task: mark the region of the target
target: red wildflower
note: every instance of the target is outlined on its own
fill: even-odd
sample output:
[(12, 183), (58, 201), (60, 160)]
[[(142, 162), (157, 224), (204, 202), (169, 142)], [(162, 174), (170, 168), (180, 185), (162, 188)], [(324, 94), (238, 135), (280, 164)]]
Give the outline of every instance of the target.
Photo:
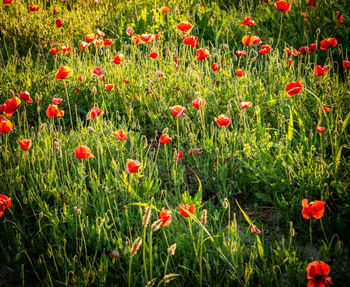
[(94, 34), (89, 34), (85, 35), (85, 38), (86, 42), (90, 43), (94, 41), (96, 37)]
[(198, 37), (194, 36), (190, 36), (184, 35), (181, 37), (184, 44), (186, 45), (190, 45), (194, 48), (198, 46)]
[(350, 69), (350, 61), (344, 60), (343, 61), (343, 67), (349, 69)]
[(295, 95), (301, 92), (302, 92), (303, 88), (301, 81), (296, 81), (298, 82), (292, 82), (287, 85), (285, 89), (285, 90), (289, 96), (293, 97)]
[(236, 69), (235, 72), (238, 77), (242, 77), (244, 74), (244, 70), (242, 69)]
[(100, 115), (104, 113), (102, 110), (97, 107), (95, 107), (91, 109), (90, 110), (87, 115), (87, 119), (96, 118), (100, 116)]
[(289, 55), (294, 56), (298, 56), (298, 52), (297, 50), (293, 48), (289, 49), (290, 48), (285, 48), (284, 51), (286, 53)]
[(25, 151), (29, 150), (29, 149), (31, 145), (31, 140), (27, 139), (23, 139), (23, 140), (17, 142), (20, 144), (21, 149)]
[(319, 133), (323, 133), (325, 131), (325, 127), (323, 127), (317, 126), (316, 129)]
[(304, 12), (302, 12), (301, 15), (303, 18), (307, 18), (307, 14)]
[(323, 217), (325, 208), (325, 202), (323, 201), (316, 201), (308, 203), (308, 199), (303, 199), (302, 202), (302, 207), (303, 207), (302, 211), (302, 215), (306, 220), (310, 219), (310, 216), (314, 217), (315, 219), (319, 219)]
[(231, 120), (227, 115), (223, 114), (219, 115), (216, 119), (215, 117), (215, 121), (216, 121), (218, 126), (220, 127), (225, 126), (229, 126), (231, 122)]
[(242, 101), (239, 105), (239, 107), (244, 108), (244, 109), (247, 108), (252, 107), (252, 102), (250, 101), (246, 102)]
[(161, 134), (160, 141), (163, 145), (164, 144), (168, 143), (172, 140), (171, 139), (168, 135), (169, 134), (163, 134), (162, 136)]
[(109, 46), (113, 44), (115, 42), (113, 40), (108, 38), (109, 39), (105, 39), (104, 42), (104, 46)]
[(12, 116), (14, 114), (18, 107), (21, 103), (21, 99), (15, 96), (11, 99), (8, 99), (4, 104), (3, 113), (8, 117)]
[(163, 7), (159, 8), (159, 11), (165, 14), (169, 13), (170, 12), (170, 8), (166, 6), (161, 6)]
[(53, 98), (53, 103), (54, 105), (58, 105), (64, 100), (61, 98)]
[(63, 22), (59, 17), (57, 20), (56, 18), (55, 24), (57, 28), (59, 28), (63, 26)]
[(75, 157), (78, 158), (84, 159), (87, 158), (93, 158), (95, 157), (92, 153), (90, 148), (86, 146), (82, 145), (80, 145), (75, 148), (74, 153)]
[(319, 77), (327, 73), (328, 71), (329, 70), (325, 67), (320, 66), (322, 65), (316, 65), (314, 68), (314, 74)]
[(124, 58), (123, 54), (118, 54), (117, 56), (116, 54), (111, 62), (116, 63), (114, 64), (118, 64), (122, 63), (122, 62)]
[(316, 7), (316, 0), (308, 0), (308, 5), (312, 7)]
[(115, 137), (119, 140), (121, 140), (126, 141), (128, 138), (123, 129), (120, 129), (116, 131), (111, 131), (111, 135), (114, 137)]
[(138, 171), (138, 170), (141, 166), (141, 163), (136, 160), (131, 159), (127, 159), (127, 167), (126, 167), (128, 172), (130, 173), (134, 173)]
[(61, 47), (63, 54), (67, 54), (71, 52), (71, 48), (69, 46), (67, 47), (63, 44), (61, 44)]
[(258, 45), (262, 42), (260, 38), (257, 36), (245, 35), (242, 39), (242, 43), (247, 46), (252, 45), (250, 44)]
[(242, 50), (237, 50), (236, 53), (237, 56), (244, 56), (248, 53), (246, 51)]
[(308, 282), (307, 287), (325, 287), (325, 286), (330, 284), (331, 286), (333, 283), (331, 277), (327, 276), (330, 273), (331, 269), (329, 265), (321, 261), (314, 261), (310, 263), (309, 263), (306, 269), (307, 273), (307, 279), (311, 279)]
[(190, 33), (193, 27), (191, 23), (185, 21), (180, 23), (177, 26), (177, 28), (187, 34)]
[(169, 108), (174, 117), (178, 117), (182, 116), (185, 111), (185, 108), (183, 106), (177, 105)]
[(30, 96), (29, 92), (25, 91), (26, 92), (21, 92), (19, 93), (19, 97), (21, 101), (27, 101), (27, 103), (32, 103), (33, 101), (30, 97)]
[(37, 12), (39, 9), (39, 5), (36, 5), (32, 4), (31, 6), (30, 4), (29, 11), (32, 12)]
[(336, 46), (338, 44), (338, 40), (337, 42), (336, 38), (327, 38), (323, 40), (320, 43), (321, 50), (325, 50)]
[(1, 218), (3, 214), (6, 208), (7, 208), (7, 209), (11, 207), (11, 198), (8, 197), (2, 194), (0, 194), (0, 216)]
[(84, 50), (90, 46), (90, 44), (86, 42), (82, 41), (81, 43), (80, 41), (80, 46), (81, 50)]
[(50, 104), (47, 109), (46, 112), (47, 117), (51, 118), (56, 116), (58, 117), (62, 117), (64, 116), (64, 112), (63, 110), (59, 110), (57, 106), (58, 105), (52, 105)]
[(191, 206), (186, 204), (183, 204), (179, 205), (179, 210), (180, 214), (184, 217), (188, 217), (190, 216), (189, 213), (193, 214), (195, 212), (195, 208), (193, 204)]
[(114, 84), (107, 84), (106, 87), (107, 90), (110, 91), (114, 89)]
[(342, 23), (343, 21), (344, 20), (345, 20), (344, 16), (342, 15), (340, 15), (337, 19), (337, 23)]
[(133, 28), (129, 27), (126, 29), (126, 33), (128, 36), (132, 36), (134, 32)]
[(50, 49), (50, 51), (52, 55), (57, 55), (55, 54), (59, 53), (59, 49), (57, 47), (53, 47), (55, 48)]
[(3, 0), (3, 5), (7, 5), (12, 3), (14, 1), (12, 0)]
[(317, 47), (317, 44), (315, 43), (311, 44), (309, 46), (309, 53), (314, 52), (312, 51), (316, 51)]
[(292, 65), (293, 61), (292, 59), (287, 59), (286, 63), (290, 66)]
[(203, 48), (199, 49), (198, 48), (197, 53), (195, 57), (195, 60), (200, 60), (204, 59), (209, 56), (209, 51), (207, 49)]
[(261, 229), (260, 231), (256, 226), (256, 225), (253, 224), (251, 227), (251, 229), (250, 229), (252, 233), (256, 234), (260, 234), (261, 233)]
[(97, 28), (96, 32), (98, 36), (98, 37), (103, 38), (105, 35), (105, 33), (98, 29)]
[(56, 73), (56, 79), (59, 80), (65, 79), (72, 76), (73, 75), (73, 71), (70, 67), (66, 66), (60, 66)]
[(332, 110), (325, 105), (323, 105), (322, 108), (324, 111), (329, 112)]
[(160, 213), (158, 218), (162, 220), (163, 220), (162, 225), (163, 226), (167, 226), (171, 223), (172, 219), (171, 213), (172, 213), (171, 211), (163, 208)]
[(203, 106), (207, 104), (206, 103), (205, 99), (199, 98), (198, 98), (192, 101), (192, 103), (193, 107), (197, 109), (199, 109), (203, 107)]
[(175, 162), (179, 161), (178, 160), (178, 159), (182, 159), (183, 157), (183, 152), (181, 151), (177, 152), (176, 147), (174, 150), (174, 154)]
[(6, 120), (4, 116), (2, 115), (1, 114), (0, 121), (0, 134), (8, 133), (13, 130), (13, 123), (9, 122), (11, 121)]
[(219, 69), (220, 68), (218, 64), (217, 63), (213, 63), (212, 66), (212, 70), (215, 72), (217, 72)]
[(190, 149), (188, 152), (188, 153), (191, 157), (193, 154), (194, 153), (200, 155), (204, 152), (204, 149), (202, 148), (192, 148), (194, 149)]
[(152, 58), (155, 59), (158, 57), (158, 53), (156, 52), (152, 52), (148, 55)]
[(254, 20), (252, 20), (249, 16), (245, 18), (240, 24), (241, 25), (256, 25), (256, 24)]
[(100, 67), (98, 66), (93, 69), (93, 74), (97, 76), (98, 77), (99, 77), (103, 76), (104, 70)]
[(279, 12), (288, 13), (291, 9), (291, 3), (289, 4), (288, 5), (286, 1), (279, 1), (275, 2), (275, 4), (276, 7)]
[(260, 50), (259, 53), (260, 54), (265, 55), (263, 54), (269, 53), (272, 49), (270, 45), (262, 45)]

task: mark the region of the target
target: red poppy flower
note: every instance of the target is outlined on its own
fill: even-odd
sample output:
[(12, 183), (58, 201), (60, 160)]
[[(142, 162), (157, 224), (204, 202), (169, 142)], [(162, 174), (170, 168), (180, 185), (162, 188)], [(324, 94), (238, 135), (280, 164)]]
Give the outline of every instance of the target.
[(98, 37), (103, 38), (105, 35), (105, 33), (98, 29), (97, 28), (96, 32), (98, 36)]
[(154, 34), (142, 34), (139, 36), (142, 43), (148, 44), (154, 42), (154, 40), (156, 37), (156, 35)]
[(307, 18), (307, 14), (304, 12), (302, 12), (301, 15), (303, 18)]
[(109, 46), (113, 44), (115, 42), (113, 40), (108, 38), (109, 39), (105, 39), (104, 42), (104, 46)]
[(285, 90), (289, 96), (293, 97), (295, 95), (301, 92), (302, 92), (303, 88), (301, 81), (296, 81), (298, 82), (292, 82), (287, 85), (285, 89)]
[(164, 75), (165, 74), (161, 71), (156, 71), (155, 76), (157, 77), (161, 77), (161, 79)]
[(57, 20), (56, 18), (55, 24), (57, 28), (59, 28), (63, 26), (63, 22), (59, 17)]
[(182, 116), (185, 111), (185, 108), (183, 106), (177, 105), (169, 108), (174, 117), (178, 117)]
[(203, 48), (199, 49), (198, 48), (197, 53), (195, 57), (195, 60), (200, 60), (204, 59), (209, 56), (209, 51), (207, 49)]
[(177, 28), (187, 34), (190, 33), (193, 27), (191, 23), (185, 21), (180, 23), (177, 26)]
[(114, 89), (114, 84), (107, 84), (106, 87), (107, 90), (110, 91)]
[(263, 54), (269, 53), (272, 49), (270, 45), (262, 45), (260, 50), (259, 53), (260, 54), (265, 55)]
[(94, 34), (89, 34), (85, 35), (85, 38), (86, 42), (90, 43), (94, 41), (96, 37)]
[(11, 99), (8, 99), (4, 104), (3, 113), (8, 117), (12, 116), (16, 111), (18, 107), (21, 103), (21, 99), (15, 96)]
[(47, 117), (51, 118), (56, 116), (58, 117), (62, 117), (64, 116), (64, 112), (63, 110), (59, 110), (57, 106), (58, 105), (52, 105), (50, 104), (47, 109), (46, 112)]
[(2, 194), (0, 194), (0, 216), (1, 218), (3, 214), (5, 210), (5, 209), (9, 209), (11, 206), (11, 202), (12, 202), (11, 198), (8, 197)]
[(50, 51), (52, 55), (57, 55), (55, 54), (59, 53), (59, 49), (57, 47), (53, 47), (55, 48), (50, 49)]
[(315, 43), (311, 44), (309, 46), (309, 53), (314, 52), (312, 51), (316, 51), (317, 47), (317, 44)]
[(152, 52), (148, 55), (152, 58), (155, 59), (158, 57), (158, 53), (156, 52)]
[(21, 149), (25, 151), (29, 150), (29, 149), (31, 145), (31, 140), (27, 139), (23, 139), (23, 140), (17, 142), (20, 144)]
[(53, 98), (53, 103), (54, 105), (58, 105), (64, 100), (61, 98)]
[(179, 210), (180, 214), (184, 217), (188, 217), (190, 216), (189, 213), (193, 214), (195, 212), (195, 208), (193, 204), (191, 206), (186, 204), (183, 204), (179, 205)]
[(31, 6), (30, 4), (29, 11), (31, 12), (35, 12), (39, 10), (39, 5), (36, 5), (32, 4)]
[(87, 158), (93, 158), (95, 157), (92, 153), (90, 148), (86, 146), (82, 145), (80, 145), (75, 148), (74, 153), (75, 157), (78, 158), (84, 159)]
[(246, 102), (242, 101), (239, 105), (239, 107), (244, 108), (244, 109), (247, 108), (252, 107), (252, 102), (250, 101)]
[(205, 104), (206, 106), (206, 102), (205, 100), (201, 98), (198, 98), (192, 101), (192, 103), (193, 107), (197, 109), (199, 109), (203, 107)]
[(242, 43), (247, 46), (252, 45), (250, 44), (258, 45), (262, 42), (260, 38), (257, 36), (245, 35), (242, 39)]
[(63, 54), (67, 54), (71, 52), (71, 48), (69, 46), (67, 47), (63, 44), (61, 44), (61, 47)]
[(134, 32), (133, 28), (129, 27), (126, 29), (126, 33), (128, 36), (132, 36)]
[(317, 126), (316, 129), (319, 133), (323, 133), (325, 131), (325, 127), (323, 127)]
[(2, 115), (1, 114), (0, 121), (0, 134), (8, 133), (13, 130), (13, 123), (9, 122), (11, 121), (6, 120), (4, 116)]
[(349, 69), (350, 69), (350, 61), (344, 60), (343, 61), (343, 67)]
[(302, 215), (306, 220), (310, 219), (310, 216), (314, 217), (315, 219), (319, 219), (323, 217), (325, 208), (325, 202), (323, 201), (316, 201), (308, 203), (308, 199), (303, 199), (302, 202), (302, 207), (303, 207), (302, 211)]
[(127, 159), (127, 170), (129, 173), (133, 173), (137, 172), (140, 167), (141, 167), (141, 163), (136, 160), (131, 159)]
[(95, 107), (91, 109), (90, 110), (87, 115), (87, 119), (96, 118), (100, 116), (100, 115), (104, 113), (102, 110), (97, 107)]
[(322, 107), (324, 111), (329, 112), (332, 110), (325, 105), (322, 106)]
[(293, 48), (289, 49), (290, 48), (285, 48), (284, 51), (286, 53), (289, 55), (294, 56), (298, 56), (298, 52), (297, 50)]
[(52, 9), (53, 16), (54, 14), (55, 16), (57, 12), (57, 8), (55, 5)]
[(19, 93), (19, 97), (21, 101), (27, 101), (27, 103), (32, 103), (33, 101), (30, 97), (30, 96), (29, 92), (25, 91), (26, 92), (21, 92)]
[(312, 7), (316, 7), (316, 0), (308, 0), (308, 5)]
[(122, 79), (122, 80), (125, 84), (127, 86), (129, 82), (129, 80), (127, 79)]
[(186, 45), (190, 45), (194, 48), (196, 48), (198, 45), (198, 37), (194, 36), (190, 36), (184, 35), (181, 37), (184, 44)]
[(170, 12), (170, 8), (166, 6), (161, 6), (163, 7), (159, 8), (159, 11), (165, 14), (169, 13)]
[(339, 24), (343, 22), (343, 20), (345, 20), (344, 16), (342, 15), (340, 15), (337, 19), (337, 23), (339, 23)]
[(331, 277), (327, 276), (330, 273), (331, 269), (329, 265), (321, 261), (314, 261), (310, 263), (309, 263), (306, 269), (307, 273), (307, 279), (309, 279), (307, 287), (325, 287), (325, 286), (330, 284), (331, 286), (333, 283)]
[(4, 0), (3, 3), (3, 5), (7, 5), (12, 3), (14, 1), (12, 0)]
[(240, 24), (241, 25), (256, 25), (255, 21), (253, 21), (249, 16), (245, 18)]
[(188, 153), (191, 157), (194, 153), (200, 155), (204, 152), (204, 149), (202, 148), (193, 148), (195, 149), (190, 149), (188, 152)]
[(236, 69), (235, 72), (238, 77), (242, 77), (244, 74), (244, 70), (242, 69)]
[(261, 229), (260, 231), (256, 226), (256, 225), (253, 224), (251, 227), (251, 229), (250, 229), (252, 233), (256, 234), (260, 234), (261, 233)]
[(80, 43), (80, 47), (82, 51), (83, 50), (87, 49), (90, 45), (89, 43), (83, 41)]
[(120, 129), (116, 131), (111, 131), (111, 135), (114, 137), (115, 137), (119, 140), (121, 140), (126, 141), (128, 138), (123, 129)]
[(321, 50), (325, 50), (336, 46), (338, 44), (338, 40), (337, 42), (336, 38), (327, 38), (323, 40), (320, 43)]
[(80, 92), (80, 89), (77, 89), (73, 92), (77, 94)]
[(171, 211), (163, 208), (159, 214), (158, 218), (162, 220), (163, 220), (162, 225), (163, 226), (167, 226), (171, 223), (172, 219), (171, 213), (172, 213)]
[(219, 69), (220, 68), (218, 64), (217, 63), (213, 63), (212, 66), (212, 70), (215, 72), (217, 72)]
[(97, 76), (98, 77), (99, 77), (103, 76), (104, 70), (100, 67), (98, 66), (93, 69), (93, 74)]
[(160, 141), (163, 145), (164, 144), (169, 143), (172, 139), (167, 135), (169, 134), (163, 134), (162, 136), (161, 134)]
[(286, 63), (290, 66), (292, 65), (293, 61), (292, 59), (287, 59)]
[(56, 73), (56, 79), (59, 80), (65, 79), (72, 76), (73, 75), (73, 71), (70, 67), (66, 66), (60, 66)]
[(183, 157), (183, 152), (181, 151), (177, 152), (176, 147), (174, 150), (174, 154), (175, 162), (179, 161), (178, 160), (178, 159), (182, 159)]
[(322, 65), (316, 65), (314, 68), (314, 74), (319, 77), (327, 73), (328, 73), (328, 69), (325, 67), (320, 66)]
[(225, 126), (229, 126), (231, 122), (231, 120), (227, 115), (223, 114), (219, 115), (216, 119), (215, 117), (215, 121), (216, 121), (218, 126), (220, 127)]
[(104, 41), (99, 39), (95, 39), (93, 42), (96, 47), (100, 48), (104, 47)]
[(281, 12), (288, 13), (291, 9), (291, 4), (287, 4), (287, 2), (285, 1), (278, 1), (274, 3), (276, 4), (275, 5), (279, 12)]
[(248, 53), (246, 51), (242, 50), (238, 50), (235, 52), (237, 56), (244, 56)]
[(116, 63), (114, 64), (118, 64), (122, 63), (122, 62), (124, 58), (123, 54), (118, 54), (117, 56), (116, 54), (111, 62)]
[(299, 48), (299, 52), (302, 54), (310, 53), (309, 48), (310, 47), (304, 46), (303, 46)]

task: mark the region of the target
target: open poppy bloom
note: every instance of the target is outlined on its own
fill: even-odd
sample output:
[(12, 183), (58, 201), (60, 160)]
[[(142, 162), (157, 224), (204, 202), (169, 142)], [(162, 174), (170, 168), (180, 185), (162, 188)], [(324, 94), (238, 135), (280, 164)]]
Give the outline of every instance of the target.
[(313, 43), (309, 45), (309, 53), (310, 53), (317, 50), (317, 44), (315, 43)]
[(331, 286), (333, 283), (331, 277), (327, 276), (330, 272), (331, 270), (330, 266), (322, 261), (314, 261), (309, 263), (306, 269), (307, 273), (307, 279), (309, 279), (307, 287), (325, 287), (325, 286), (330, 284)]
[(301, 54), (311, 53), (311, 51), (309, 51), (309, 47), (307, 46), (303, 46), (299, 48), (300, 55)]
[(270, 52), (272, 49), (270, 45), (262, 45), (260, 51), (259, 49), (259, 54), (263, 55)]
[(337, 17), (337, 23), (339, 23), (339, 24), (343, 22), (345, 19), (343, 15), (341, 15)]
[(285, 48), (284, 51), (286, 53), (289, 55), (294, 56), (298, 56), (298, 51), (294, 48), (288, 49), (290, 48)]
[(245, 18), (240, 24), (241, 25), (256, 25), (256, 24), (254, 20), (252, 20), (249, 16)]
[(332, 110), (329, 108), (325, 105), (323, 105), (322, 108), (325, 112), (329, 112)]
[(75, 157), (78, 158), (84, 159), (87, 158), (93, 158), (95, 157), (92, 153), (90, 148), (86, 146), (82, 145), (80, 145), (75, 148), (74, 153)]
[(3, 0), (3, 5), (7, 5), (12, 3), (14, 1), (12, 0)]
[(171, 213), (172, 213), (171, 211), (163, 208), (159, 214), (158, 218), (162, 220), (163, 220), (162, 225), (163, 226), (167, 226), (171, 223), (172, 219)]
[(117, 64), (123, 63), (122, 62), (124, 58), (123, 54), (118, 54), (117, 56), (116, 54), (111, 62)]
[(107, 84), (106, 87), (107, 90), (110, 91), (114, 89), (114, 84)]
[(158, 35), (156, 34), (141, 34), (139, 37), (141, 41), (141, 43), (149, 44), (150, 43), (154, 42), (154, 39), (158, 38)]
[(96, 118), (100, 116), (100, 115), (104, 113), (102, 110), (97, 107), (95, 107), (91, 109), (90, 110), (87, 115), (87, 119)]
[(165, 14), (169, 13), (170, 12), (170, 8), (166, 6), (161, 6), (163, 7), (159, 8), (159, 11)]
[(321, 50), (326, 50), (330, 48), (335, 47), (338, 43), (336, 39), (337, 38), (327, 38), (323, 40), (320, 43)]
[(198, 45), (198, 37), (194, 36), (191, 36), (183, 35), (181, 38), (184, 44), (186, 45), (190, 45), (193, 47), (191, 48), (196, 48)]
[(160, 138), (160, 142), (163, 144), (169, 143), (171, 140), (171, 139), (168, 134), (162, 134)]
[(314, 74), (319, 77), (327, 73), (328, 73), (328, 69), (325, 67), (320, 66), (322, 65), (316, 65), (314, 68)]
[(51, 118), (56, 116), (58, 117), (62, 117), (64, 116), (64, 112), (63, 110), (59, 110), (57, 106), (58, 105), (52, 105), (50, 104), (47, 109), (46, 112), (47, 117)]
[(130, 173), (134, 173), (138, 171), (141, 166), (141, 163), (136, 160), (131, 159), (127, 159), (127, 171)]
[(304, 12), (302, 12), (301, 15), (303, 18), (307, 18), (307, 14)]
[(120, 129), (116, 131), (111, 131), (111, 136), (115, 137), (119, 140), (121, 140), (126, 141), (128, 138), (123, 129)]
[(83, 50), (87, 49), (90, 45), (88, 42), (82, 41), (81, 43), (80, 41), (80, 46), (81, 50)]
[(158, 53), (156, 52), (152, 52), (148, 55), (152, 58), (155, 59), (158, 57)]
[(177, 28), (187, 34), (190, 33), (193, 27), (192, 24), (186, 21), (184, 21), (180, 23), (177, 26)]
[(53, 98), (53, 103), (54, 105), (58, 105), (64, 100), (61, 98)]
[(60, 66), (56, 73), (56, 79), (59, 80), (65, 79), (72, 76), (73, 75), (73, 71), (70, 67), (66, 66)]
[(63, 22), (59, 17), (57, 20), (56, 18), (55, 24), (57, 28), (59, 28), (63, 26)]
[(103, 43), (104, 46), (109, 46), (113, 44), (115, 42), (113, 40), (108, 38), (109, 39), (105, 39)]
[(30, 96), (29, 92), (25, 91), (26, 92), (21, 92), (19, 93), (19, 97), (21, 101), (27, 101), (27, 103), (32, 103), (33, 101), (30, 97)]
[(11, 207), (11, 198), (8, 197), (2, 194), (0, 194), (0, 216), (1, 218), (3, 214), (5, 210), (6, 209), (7, 209)]
[(207, 49), (203, 48), (199, 49), (198, 48), (197, 53), (195, 57), (195, 60), (200, 60), (204, 59), (209, 56), (209, 51)]
[(100, 48), (104, 47), (104, 41), (99, 39), (95, 39), (93, 42), (93, 43), (96, 47)]
[(201, 98), (198, 98), (192, 101), (192, 103), (193, 107), (197, 109), (199, 109), (203, 107), (205, 104), (206, 106), (206, 102), (205, 100)]
[(185, 108), (183, 106), (177, 105), (169, 108), (174, 117), (180, 117), (185, 112)]
[(133, 28), (129, 27), (126, 29), (126, 33), (128, 36), (132, 36), (134, 32)]
[(247, 46), (252, 45), (250, 44), (258, 45), (262, 42), (260, 38), (258, 36), (246, 35), (242, 38), (242, 43)]
[(288, 5), (286, 1), (279, 1), (275, 2), (275, 5), (278, 11), (281, 12), (288, 13), (291, 9), (291, 3), (289, 4)]
[(194, 153), (195, 154), (201, 155), (204, 151), (204, 149), (202, 148), (192, 148), (194, 149), (190, 149), (188, 152), (188, 153), (191, 157)]
[(98, 36), (98, 37), (103, 38), (105, 35), (105, 33), (98, 29), (97, 28), (96, 32)]
[(350, 69), (350, 61), (344, 60), (343, 61), (343, 67), (349, 69)]
[(9, 122), (11, 121), (6, 120), (4, 116), (2, 115), (1, 114), (0, 121), (0, 134), (8, 133), (13, 130), (13, 123)]
[(58, 54), (59, 53), (59, 49), (57, 47), (53, 47), (55, 48), (50, 49), (51, 54), (54, 55)]
[(229, 126), (231, 122), (231, 120), (227, 115), (223, 114), (219, 115), (216, 119), (215, 117), (215, 121), (216, 121), (218, 126), (220, 127), (225, 126)]
[(155, 74), (156, 77), (160, 77), (160, 78), (164, 77), (164, 73), (161, 71), (156, 71)]
[(184, 217), (188, 217), (190, 216), (189, 213), (193, 214), (195, 212), (195, 208), (193, 203), (191, 206), (186, 204), (180, 204), (179, 206), (179, 210), (180, 214)]
[(11, 99), (8, 99), (4, 104), (3, 113), (8, 117), (12, 116), (14, 114), (21, 103), (21, 99), (15, 96)]
[(250, 101), (246, 102), (242, 101), (239, 105), (239, 107), (244, 108), (244, 109), (247, 108), (252, 107), (252, 102)]
[(251, 229), (250, 229), (252, 233), (256, 234), (260, 234), (261, 233), (261, 229), (260, 231), (256, 226), (256, 225), (253, 224), (251, 227)]
[(29, 149), (31, 145), (31, 140), (27, 139), (23, 139), (23, 140), (17, 142), (20, 144), (21, 149), (25, 151), (29, 150)]
[(178, 159), (182, 159), (183, 157), (183, 152), (181, 151), (177, 152), (176, 147), (174, 150), (174, 159), (176, 163), (178, 160)]
[(84, 37), (86, 42), (91, 43), (89, 42), (93, 42), (96, 38), (97, 37), (93, 34), (86, 34), (88, 35), (84, 35), (86, 36)]
[(293, 97), (295, 95), (301, 92), (302, 92), (303, 88), (301, 81), (296, 81), (298, 82), (292, 82), (287, 85), (285, 89), (285, 90), (289, 96)]
[(67, 47), (63, 44), (61, 44), (61, 47), (63, 54), (67, 54), (71, 52), (71, 48), (69, 46)]
[(316, 129), (319, 133), (323, 133), (325, 131), (325, 127), (323, 127), (317, 126)]
[(36, 5), (32, 4), (31, 6), (30, 4), (29, 11), (32, 12), (37, 12), (39, 9), (39, 5)]
[(246, 51), (242, 50), (238, 50), (235, 52), (237, 56), (244, 56), (248, 53)]
[(315, 219), (319, 219), (323, 217), (325, 208), (325, 202), (323, 201), (316, 201), (308, 203), (308, 199), (303, 199), (302, 202), (302, 207), (303, 207), (302, 211), (302, 215), (306, 220), (310, 219), (310, 216), (314, 217)]
[(236, 69), (235, 72), (238, 77), (242, 77), (244, 74), (244, 70), (242, 69)]
[(286, 63), (290, 66), (293, 64), (293, 60), (291, 59), (287, 59)]
[(93, 70), (93, 74), (97, 76), (98, 77), (102, 77), (104, 72), (105, 72), (100, 66), (96, 66)]
[(217, 63), (213, 63), (212, 66), (212, 68), (213, 72), (217, 72), (219, 69), (220, 68), (218, 64)]

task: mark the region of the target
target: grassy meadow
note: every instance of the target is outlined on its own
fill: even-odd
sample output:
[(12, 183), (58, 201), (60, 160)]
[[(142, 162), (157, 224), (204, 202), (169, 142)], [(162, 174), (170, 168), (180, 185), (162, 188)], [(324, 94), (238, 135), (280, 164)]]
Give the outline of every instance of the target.
[(350, 153), (349, 149), (350, 91), (350, 2), (343, 0), (292, 0), (285, 1), (251, 0), (118, 1), (106, 0), (0, 0), (0, 286), (297, 286), (320, 287), (328, 285), (350, 286)]

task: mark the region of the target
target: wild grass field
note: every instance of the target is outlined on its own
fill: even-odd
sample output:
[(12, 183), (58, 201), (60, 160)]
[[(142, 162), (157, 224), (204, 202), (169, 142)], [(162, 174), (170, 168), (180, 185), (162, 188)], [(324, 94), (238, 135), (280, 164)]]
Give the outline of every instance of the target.
[(0, 0), (0, 286), (303, 286), (314, 287), (350, 285), (350, 162), (349, 158), (350, 82), (350, 2), (345, 0), (297, 0), (293, 1), (253, 0), (116, 1), (108, 0)]

